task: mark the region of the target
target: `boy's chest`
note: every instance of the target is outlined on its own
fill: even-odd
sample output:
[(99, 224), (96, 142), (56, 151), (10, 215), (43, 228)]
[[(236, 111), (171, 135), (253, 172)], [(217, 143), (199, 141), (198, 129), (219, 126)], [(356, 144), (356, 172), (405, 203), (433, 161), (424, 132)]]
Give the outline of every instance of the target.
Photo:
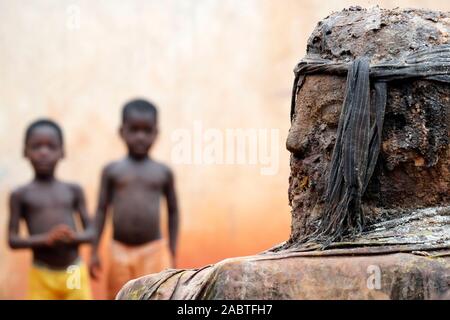
[(118, 190), (130, 188), (140, 188), (145, 189), (151, 191), (158, 191), (162, 190), (165, 184), (165, 179), (164, 175), (158, 172), (154, 172), (136, 171), (132, 171), (124, 173), (117, 175), (114, 179), (114, 189), (118, 189)]
[(60, 209), (73, 209), (75, 202), (74, 194), (68, 190), (64, 188), (58, 189), (46, 189), (40, 190), (38, 189), (30, 191), (25, 194), (23, 199), (23, 203), (27, 209), (38, 212), (39, 211), (45, 211), (50, 210), (52, 211)]

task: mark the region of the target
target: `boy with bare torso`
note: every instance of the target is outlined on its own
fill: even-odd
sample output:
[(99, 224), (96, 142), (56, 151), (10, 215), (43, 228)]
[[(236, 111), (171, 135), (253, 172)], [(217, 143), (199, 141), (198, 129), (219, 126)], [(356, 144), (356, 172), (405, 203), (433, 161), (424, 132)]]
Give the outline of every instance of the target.
[[(83, 191), (78, 185), (61, 181), (55, 178), (54, 172), (58, 161), (63, 158), (63, 136), (62, 131), (58, 125), (51, 120), (37, 120), (29, 126), (25, 135), (25, 146), (24, 155), (30, 161), (35, 173), (33, 181), (13, 191), (10, 198), (9, 244), (12, 249), (29, 248), (33, 250), (33, 263), (29, 277), (29, 299), (91, 299), (91, 292), (87, 267), (81, 262), (78, 252), (79, 244), (92, 241), (93, 235), (86, 209)], [(25, 221), (28, 229), (29, 236), (24, 238), (19, 235), (19, 226), (21, 218)], [(74, 218), (74, 214), (79, 214), (85, 231), (77, 232)]]
[[(134, 100), (125, 105), (122, 112), (122, 123), (119, 134), (126, 144), (129, 153), (125, 158), (107, 165), (102, 172), (100, 191), (96, 220), (97, 234), (90, 266), (91, 275), (96, 278), (100, 265), (97, 250), (103, 229), (108, 208), (111, 206), (113, 210), (113, 239), (111, 245), (111, 258), (110, 271), (108, 277), (108, 288), (109, 298), (114, 298), (123, 285), (130, 280), (147, 274), (159, 272), (174, 265), (178, 227), (178, 212), (173, 173), (168, 167), (150, 158), (148, 154), (157, 136), (157, 110), (154, 105), (144, 100)], [(162, 196), (166, 197), (168, 209), (169, 246), (162, 237), (160, 227), (160, 200)]]

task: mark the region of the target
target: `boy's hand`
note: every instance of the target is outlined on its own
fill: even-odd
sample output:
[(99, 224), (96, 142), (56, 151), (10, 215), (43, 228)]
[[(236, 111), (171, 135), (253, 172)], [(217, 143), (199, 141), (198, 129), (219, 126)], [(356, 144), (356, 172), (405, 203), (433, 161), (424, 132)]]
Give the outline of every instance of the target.
[(89, 265), (89, 270), (90, 274), (93, 279), (98, 279), (98, 275), (101, 269), (101, 263), (99, 258), (97, 254), (93, 254), (92, 253), (91, 258)]
[(70, 243), (75, 237), (75, 232), (68, 226), (63, 224), (61, 225), (56, 226), (47, 234), (47, 238), (46, 241), (47, 245), (52, 246), (59, 242), (62, 243)]

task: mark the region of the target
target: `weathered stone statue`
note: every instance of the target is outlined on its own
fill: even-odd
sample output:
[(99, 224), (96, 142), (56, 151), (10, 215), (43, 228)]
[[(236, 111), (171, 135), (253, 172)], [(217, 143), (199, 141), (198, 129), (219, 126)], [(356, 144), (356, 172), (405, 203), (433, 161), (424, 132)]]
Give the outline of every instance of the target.
[(171, 270), (137, 279), (127, 284), (118, 295), (118, 299), (450, 299), (450, 47), (449, 43), (450, 14), (423, 10), (384, 10), (377, 7), (371, 9), (351, 8), (331, 15), (319, 23), (308, 41), (307, 55), (295, 69), (291, 116), (292, 125), (286, 145), (291, 154), (291, 174), (289, 184), (289, 197), (292, 210), (292, 233), (288, 241), (258, 255), (229, 259), (197, 270)]

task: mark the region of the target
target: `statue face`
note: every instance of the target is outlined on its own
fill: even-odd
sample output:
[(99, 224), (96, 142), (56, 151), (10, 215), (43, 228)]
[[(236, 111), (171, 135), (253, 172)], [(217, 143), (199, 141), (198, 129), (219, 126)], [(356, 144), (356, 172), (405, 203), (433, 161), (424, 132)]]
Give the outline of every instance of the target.
[(332, 76), (319, 76), (314, 75), (307, 76), (303, 85), (298, 94), (295, 116), (287, 140), (287, 149), (299, 159), (303, 159), (307, 158), (313, 154), (321, 153), (328, 154), (334, 143), (335, 133), (337, 129), (341, 109), (344, 98), (345, 88), (345, 78)]
[[(371, 206), (381, 208), (414, 208), (426, 206), (450, 205), (450, 102), (450, 87), (429, 81), (393, 82), (388, 85), (388, 93), (383, 132), (383, 141), (376, 169), (367, 190), (364, 201)], [(309, 216), (313, 217), (321, 214), (322, 197), (325, 191), (326, 175), (333, 150), (338, 123), (345, 92), (345, 77), (326, 75), (306, 76), (305, 81), (297, 96), (297, 102), (294, 119), (287, 140), (287, 148), (291, 153), (291, 171), (289, 195), (294, 217), (298, 216), (300, 220), (311, 220)]]
[(345, 78), (341, 77), (311, 75), (306, 78), (303, 85), (298, 94), (295, 115), (288, 136), (286, 144), (287, 148), (291, 153), (291, 173), (289, 183), (289, 198), (293, 217), (292, 221), (293, 229), (300, 234), (310, 233), (315, 228), (309, 224), (319, 218), (322, 212), (323, 204), (322, 198), (326, 188), (326, 174), (328, 165), (331, 159), (342, 105), (345, 91)]

